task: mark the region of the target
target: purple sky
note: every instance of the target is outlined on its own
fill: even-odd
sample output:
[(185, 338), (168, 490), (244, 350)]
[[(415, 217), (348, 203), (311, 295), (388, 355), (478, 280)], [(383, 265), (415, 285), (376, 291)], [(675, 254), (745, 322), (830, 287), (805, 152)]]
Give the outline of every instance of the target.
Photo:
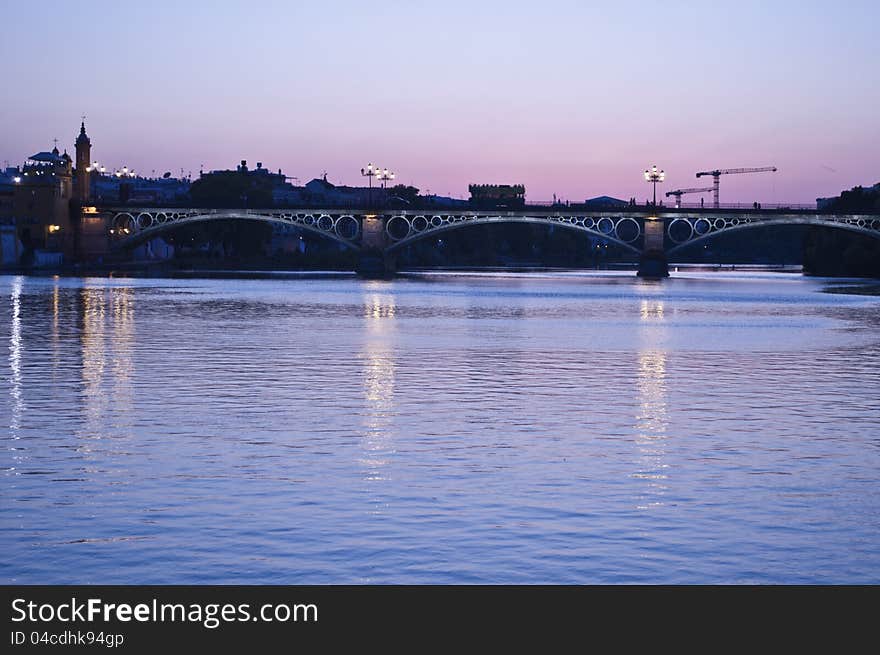
[(880, 182), (880, 1), (613, 2), (393, 2), (148, 2), (47, 2), (4, 4), (4, 35), (0, 43), (6, 92), (0, 107), (0, 159), (15, 165), (34, 152), (51, 147), (53, 137), (72, 152), (81, 114), (86, 114), (94, 158), (111, 168), (126, 165), (145, 173), (234, 167), (240, 159), (278, 169), (305, 182), (326, 170), (330, 181), (360, 185), (359, 169), (370, 161), (396, 170), (399, 180), (432, 192), (466, 197), (471, 182), (524, 183), (530, 200), (581, 199), (603, 194), (645, 200), (650, 190), (641, 173), (654, 162), (668, 172), (664, 190), (701, 185), (694, 172), (717, 167), (778, 166), (779, 173), (722, 177), (721, 202), (808, 202), (852, 186)]

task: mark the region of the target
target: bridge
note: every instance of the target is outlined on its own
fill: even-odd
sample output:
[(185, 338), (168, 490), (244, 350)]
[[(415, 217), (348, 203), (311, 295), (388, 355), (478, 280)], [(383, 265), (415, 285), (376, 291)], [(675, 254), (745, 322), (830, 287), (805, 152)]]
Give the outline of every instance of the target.
[(359, 253), (359, 272), (369, 276), (393, 275), (395, 253), (408, 245), (472, 225), (530, 223), (577, 231), (614, 243), (640, 257), (639, 275), (665, 277), (667, 258), (683, 248), (721, 234), (779, 225), (812, 225), (842, 229), (880, 239), (880, 215), (823, 213), (813, 210), (686, 210), (658, 207), (630, 207), (620, 210), (577, 210), (538, 208), (525, 208), (512, 211), (440, 210), (258, 209), (161, 208), (136, 207), (88, 207), (83, 210), (92, 220), (99, 219), (106, 230), (109, 248), (115, 250), (131, 249), (180, 226), (220, 220), (244, 220), (292, 226), (337, 242)]

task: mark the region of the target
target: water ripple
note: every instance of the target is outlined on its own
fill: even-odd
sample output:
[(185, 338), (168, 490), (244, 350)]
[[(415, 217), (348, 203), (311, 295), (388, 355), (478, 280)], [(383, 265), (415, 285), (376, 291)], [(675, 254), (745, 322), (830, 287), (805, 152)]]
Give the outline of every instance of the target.
[(15, 583), (91, 583), (880, 582), (880, 489), (876, 484), (880, 461), (880, 302), (873, 298), (820, 293), (823, 281), (776, 275), (684, 275), (660, 285), (647, 285), (629, 276), (560, 275), (418, 276), (386, 283), (342, 279), (256, 280), (0, 278), (0, 339), (8, 346), (0, 379), (2, 440), (0, 515), (3, 581)]

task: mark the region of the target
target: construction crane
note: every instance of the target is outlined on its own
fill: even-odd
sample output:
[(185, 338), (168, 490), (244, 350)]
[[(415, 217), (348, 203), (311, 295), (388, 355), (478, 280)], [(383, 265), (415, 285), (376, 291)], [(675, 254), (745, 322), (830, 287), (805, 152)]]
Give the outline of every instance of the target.
[(719, 208), (719, 184), (721, 175), (732, 174), (771, 172), (777, 172), (777, 167), (758, 167), (756, 168), (717, 169), (710, 171), (704, 171), (696, 173), (697, 178), (710, 175), (713, 177), (713, 202), (714, 208)]
[(713, 191), (715, 187), (702, 187), (698, 188), (677, 189), (666, 193), (666, 197), (675, 196), (675, 205), (677, 209), (681, 206), (681, 196), (685, 194), (694, 193), (703, 193)]

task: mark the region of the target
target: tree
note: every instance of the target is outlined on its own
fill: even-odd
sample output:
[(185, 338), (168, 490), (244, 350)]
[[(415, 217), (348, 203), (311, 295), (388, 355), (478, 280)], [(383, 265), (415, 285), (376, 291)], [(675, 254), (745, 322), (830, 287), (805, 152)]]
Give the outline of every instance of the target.
[(419, 189), (415, 187), (401, 184), (399, 184), (390, 188), (389, 192), (389, 196), (393, 198), (398, 198), (413, 206), (417, 202), (419, 195)]
[(860, 186), (854, 187), (850, 190), (842, 192), (839, 197), (832, 201), (829, 208), (831, 211), (848, 212), (876, 212), (880, 211), (880, 183), (867, 189)]
[(221, 171), (202, 176), (190, 188), (190, 196), (194, 203), (207, 207), (272, 207), (272, 190), (270, 181), (261, 177), (250, 175), (246, 172), (236, 171)]

